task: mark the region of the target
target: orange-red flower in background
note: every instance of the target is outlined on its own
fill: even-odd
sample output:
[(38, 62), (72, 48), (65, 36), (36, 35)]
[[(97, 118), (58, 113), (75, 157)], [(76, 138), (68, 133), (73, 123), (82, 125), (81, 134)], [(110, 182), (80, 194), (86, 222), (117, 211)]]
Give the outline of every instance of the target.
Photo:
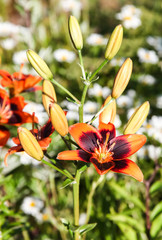
[(4, 87), (8, 87), (10, 90), (10, 94), (11, 96), (15, 96), (24, 91), (34, 91), (43, 89), (40, 87), (42, 86), (35, 86), (34, 88), (34, 85), (38, 83), (38, 82), (42, 80), (42, 78), (38, 76), (28, 75), (22, 73), (23, 64), (22, 64), (19, 72), (16, 72), (11, 75), (11, 74), (4, 70), (0, 70), (0, 76), (2, 76), (2, 78), (0, 81), (1, 85)]
[(75, 150), (64, 151), (58, 154), (57, 158), (61, 160), (78, 160), (92, 163), (95, 167), (97, 171), (100, 175), (107, 173), (110, 170), (114, 172), (123, 173), (129, 175), (133, 177), (139, 181), (143, 181), (143, 175), (139, 167), (132, 161), (127, 158), (136, 152), (144, 145), (146, 141), (146, 137), (143, 135), (135, 134), (131, 134), (123, 135), (116, 137), (116, 133), (114, 125), (111, 123), (106, 124), (101, 122), (100, 121), (98, 129), (96, 129), (92, 126), (85, 123), (78, 123), (73, 125), (69, 127), (69, 132), (72, 136), (81, 149)]
[[(54, 128), (53, 127), (50, 118), (47, 123), (42, 127), (39, 129), (33, 129), (29, 131), (34, 135), (34, 136), (38, 142), (42, 150), (45, 151), (49, 145), (52, 140), (50, 137), (53, 132), (54, 132)], [(20, 142), (18, 137), (14, 137), (16, 138), (12, 138), (13, 142), (18, 145), (16, 146), (14, 146), (9, 149), (5, 157), (5, 160), (4, 160), (6, 167), (7, 165), (7, 157), (10, 155), (15, 153), (16, 152), (20, 152), (24, 151), (24, 150)]]
[[(6, 143), (10, 135), (9, 132), (5, 126), (4, 127), (5, 124), (10, 125), (19, 126), (24, 123), (28, 123), (33, 121), (32, 117), (33, 116), (28, 113), (22, 111), (24, 107), (27, 103), (24, 102), (24, 98), (21, 96), (14, 97), (10, 99), (7, 92), (5, 91), (6, 90), (0, 89), (0, 134), (0, 146), (4, 146)], [(38, 122), (38, 120), (35, 116), (34, 121), (34, 122)]]

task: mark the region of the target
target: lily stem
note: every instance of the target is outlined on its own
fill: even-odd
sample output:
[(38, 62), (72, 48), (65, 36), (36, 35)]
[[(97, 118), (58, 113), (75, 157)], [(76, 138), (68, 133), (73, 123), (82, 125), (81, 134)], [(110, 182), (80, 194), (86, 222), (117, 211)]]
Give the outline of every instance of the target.
[[(79, 225), (79, 190), (80, 178), (81, 174), (78, 168), (76, 171), (75, 179), (75, 183), (73, 185), (73, 194), (74, 210), (74, 225), (78, 227)], [(74, 240), (79, 240), (80, 236), (79, 238), (80, 234), (78, 230), (77, 229), (74, 233)]]
[(97, 74), (108, 62), (108, 61), (109, 60), (105, 59), (96, 70), (97, 71), (94, 71), (89, 79), (89, 81), (90, 83)]
[(52, 168), (58, 171), (64, 175), (68, 178), (71, 178), (69, 179), (74, 180), (73, 176), (68, 172), (66, 170), (66, 172), (63, 170), (62, 170), (56, 166), (52, 164), (51, 163), (46, 161), (43, 159), (42, 162)]
[(81, 103), (79, 109), (79, 121), (80, 123), (83, 122), (83, 109), (86, 96), (89, 85), (90, 84), (86, 85), (85, 84), (84, 88), (81, 100)]
[(80, 101), (70, 92), (55, 80), (54, 79), (50, 80), (54, 83), (53, 84), (57, 86), (69, 95), (76, 103), (80, 105)]
[(78, 50), (78, 53), (80, 61), (80, 65), (82, 72), (82, 76), (85, 81), (86, 81), (86, 76), (84, 68), (83, 60), (81, 50)]
[(100, 111), (98, 111), (95, 115), (88, 123), (88, 124), (92, 124), (93, 121), (105, 110), (106, 107), (107, 109), (108, 105), (110, 105), (115, 99), (116, 98), (111, 98), (109, 102), (100, 109)]

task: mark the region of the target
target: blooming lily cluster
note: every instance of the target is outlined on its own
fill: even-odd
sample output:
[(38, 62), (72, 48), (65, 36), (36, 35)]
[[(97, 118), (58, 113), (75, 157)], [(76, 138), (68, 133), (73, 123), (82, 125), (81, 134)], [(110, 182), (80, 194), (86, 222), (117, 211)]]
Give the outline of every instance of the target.
[[(18, 152), (25, 151), (26, 153), (39, 161), (43, 161), (44, 155), (51, 140), (50, 135), (56, 130), (67, 143), (69, 150), (58, 153), (57, 160), (82, 161), (86, 163), (92, 163), (99, 175), (105, 174), (110, 170), (114, 172), (126, 174), (131, 176), (139, 181), (143, 181), (143, 175), (139, 167), (133, 161), (128, 158), (140, 149), (146, 143), (146, 136), (135, 133), (141, 126), (149, 112), (149, 103), (145, 102), (134, 112), (124, 129), (124, 135), (116, 136), (116, 132), (114, 124), (116, 112), (116, 101), (124, 91), (130, 79), (133, 65), (131, 58), (127, 58), (122, 65), (117, 73), (111, 93), (107, 97), (99, 112), (87, 123), (83, 123), (83, 110), (85, 94), (80, 101), (72, 94), (55, 80), (51, 71), (43, 59), (32, 50), (27, 50), (27, 56), (29, 61), (43, 79), (44, 77), (42, 91), (42, 101), (49, 118), (48, 122), (40, 129), (34, 129), (34, 123), (31, 131), (23, 127), (18, 127), (18, 137), (12, 139), (16, 145), (7, 151), (5, 162), (6, 163), (8, 155)], [(86, 76), (82, 60), (81, 51), (83, 47), (83, 40), (81, 31), (77, 20), (74, 16), (70, 16), (69, 21), (69, 32), (74, 48), (78, 51), (81, 63), (81, 68), (86, 91), (91, 83), (96, 74), (96, 72)], [(79, 110), (79, 122), (68, 127), (68, 122), (66, 116), (66, 112), (59, 106), (53, 84), (55, 84), (68, 94), (78, 106)], [(1, 81), (3, 86), (8, 86), (13, 95), (17, 94), (32, 87), (27, 80), (33, 77), (16, 73), (12, 76), (4, 71), (0, 72), (3, 77)], [(98, 69), (98, 71), (110, 60), (116, 55), (120, 48), (123, 36), (123, 29), (120, 24), (114, 30), (107, 44), (105, 54), (105, 59), (103, 63)], [(12, 109), (13, 100), (9, 100), (7, 93), (1, 90), (3, 94), (1, 106), (1, 123), (6, 123), (13, 124), (18, 122), (13, 115), (15, 113)], [(93, 121), (98, 118), (99, 120), (98, 130), (92, 126)], [(18, 114), (21, 123), (25, 122), (26, 120), (22, 113)], [(73, 147), (71, 147), (71, 140), (68, 136), (69, 133), (75, 141)], [(33, 78), (33, 85), (41, 80), (41, 78)], [(23, 109), (14, 104), (16, 110), (21, 110)], [(19, 85), (15, 80), (21, 80)], [(26, 80), (22, 87), (21, 83)], [(19, 88), (16, 87), (18, 84)], [(5, 121), (2, 120), (4, 117)]]

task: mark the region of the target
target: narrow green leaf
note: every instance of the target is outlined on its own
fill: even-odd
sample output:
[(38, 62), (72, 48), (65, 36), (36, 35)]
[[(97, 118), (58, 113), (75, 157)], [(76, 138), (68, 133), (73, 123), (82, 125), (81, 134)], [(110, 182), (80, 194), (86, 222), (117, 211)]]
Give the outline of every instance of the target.
[(59, 188), (62, 189), (73, 183), (74, 183), (74, 181), (70, 179), (66, 179), (63, 183), (61, 187)]
[(106, 217), (115, 222), (118, 222), (128, 224), (128, 226), (132, 226), (135, 229), (141, 232), (144, 232), (145, 230), (144, 226), (143, 225), (142, 223), (137, 220), (132, 218), (132, 217), (121, 214), (111, 215), (113, 214), (107, 214)]
[(162, 191), (162, 181), (160, 180), (158, 181), (157, 181), (154, 183), (152, 185), (150, 189), (150, 194), (152, 194), (157, 191)]
[(86, 224), (79, 227), (78, 229), (80, 233), (80, 235), (81, 235), (87, 232), (92, 230), (94, 228), (96, 228), (94, 227), (98, 224), (97, 223), (94, 223), (90, 224)]
[(156, 218), (155, 219), (152, 223), (151, 229), (150, 232), (151, 235), (154, 239), (156, 237), (162, 228), (162, 213)]
[(151, 220), (152, 221), (156, 216), (162, 212), (162, 202), (161, 202), (157, 204), (151, 212), (150, 216)]
[(137, 236), (136, 232), (132, 227), (128, 226), (128, 224), (123, 223), (119, 223), (117, 224), (123, 233), (124, 237), (128, 240), (131, 240), (129, 239), (133, 240), (137, 240)]
[(145, 207), (143, 203), (142, 204), (142, 200), (141, 202), (138, 197), (133, 196), (129, 195), (127, 191), (123, 188), (114, 182), (110, 182), (112, 183), (109, 183), (109, 185), (112, 189), (116, 191), (118, 196), (121, 197), (123, 197), (128, 203), (128, 201), (133, 203), (142, 210), (145, 211)]

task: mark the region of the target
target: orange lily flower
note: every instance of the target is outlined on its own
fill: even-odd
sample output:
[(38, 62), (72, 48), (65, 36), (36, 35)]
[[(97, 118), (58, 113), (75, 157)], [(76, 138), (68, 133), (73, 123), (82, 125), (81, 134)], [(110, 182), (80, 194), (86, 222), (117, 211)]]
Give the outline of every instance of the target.
[[(53, 132), (54, 132), (54, 128), (53, 127), (50, 118), (47, 123), (39, 129), (33, 129), (29, 131), (34, 135), (34, 136), (38, 142), (42, 150), (45, 151), (49, 145), (52, 140), (50, 137)], [(17, 143), (17, 146), (14, 146), (10, 148), (5, 156), (4, 162), (7, 167), (7, 157), (10, 155), (15, 153), (16, 152), (21, 152), (25, 150), (23, 148), (18, 137), (11, 138), (16, 145)]]
[(12, 75), (6, 71), (4, 70), (0, 70), (0, 76), (2, 76), (2, 78), (0, 82), (3, 87), (8, 87), (10, 90), (10, 94), (11, 96), (15, 96), (22, 92), (27, 90), (28, 91), (34, 91), (43, 89), (41, 88), (43, 87), (39, 86), (32, 87), (40, 81), (42, 80), (42, 78), (38, 76), (28, 75), (22, 73), (23, 64), (21, 64), (20, 71), (18, 72), (13, 73)]
[[(6, 143), (10, 135), (9, 132), (5, 126), (2, 126), (5, 124), (10, 125), (19, 126), (24, 123), (28, 123), (33, 121), (32, 119), (32, 115), (28, 114), (30, 113), (23, 112), (24, 105), (28, 104), (24, 102), (24, 98), (22, 96), (18, 96), (10, 99), (7, 92), (5, 90), (1, 89), (0, 90), (0, 134), (0, 146), (4, 146)], [(37, 122), (38, 122), (38, 120), (35, 116), (34, 121)]]
[(143, 181), (143, 175), (139, 167), (132, 161), (127, 158), (136, 152), (144, 145), (146, 141), (146, 137), (144, 135), (132, 134), (123, 135), (116, 137), (116, 133), (114, 125), (111, 123), (106, 124), (101, 122), (100, 121), (98, 129), (97, 129), (92, 126), (85, 123), (78, 123), (73, 125), (69, 127), (69, 132), (72, 136), (81, 149), (75, 150), (64, 151), (58, 154), (57, 158), (61, 160), (77, 160), (92, 163), (95, 167), (97, 172), (101, 175), (105, 174), (110, 170), (114, 172), (121, 173), (129, 175), (133, 177), (139, 181)]

